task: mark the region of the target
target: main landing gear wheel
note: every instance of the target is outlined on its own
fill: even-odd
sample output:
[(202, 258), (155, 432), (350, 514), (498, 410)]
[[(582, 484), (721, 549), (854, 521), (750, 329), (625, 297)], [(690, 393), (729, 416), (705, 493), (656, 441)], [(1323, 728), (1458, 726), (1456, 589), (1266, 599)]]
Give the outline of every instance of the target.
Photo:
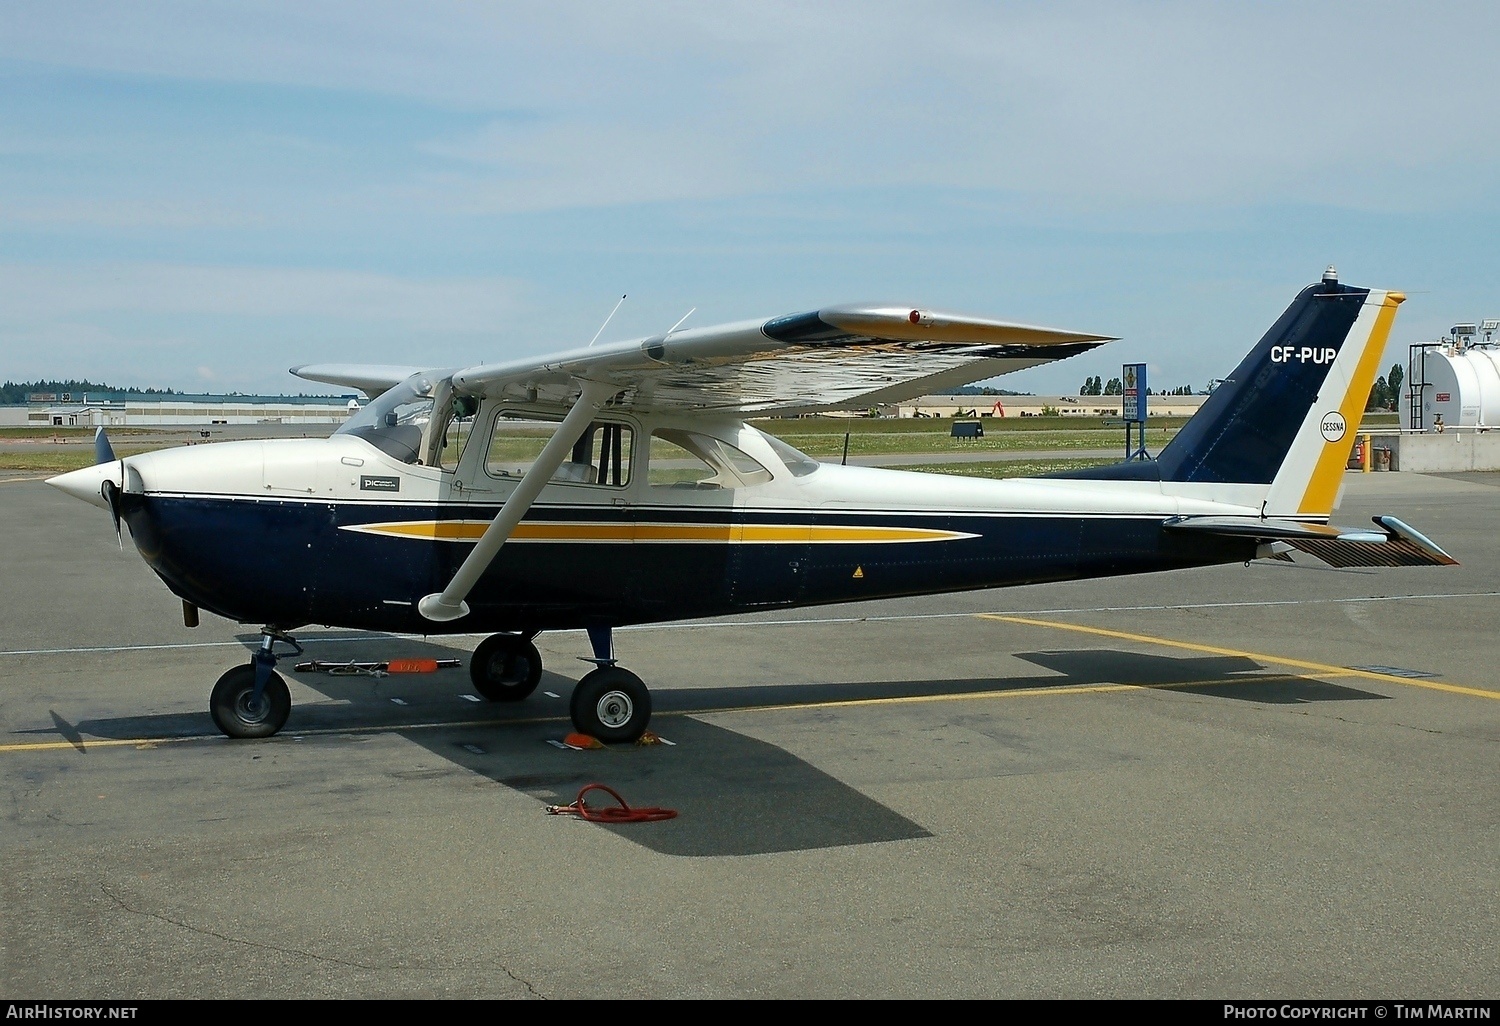
[(233, 667), (220, 677), (211, 693), (210, 710), (213, 720), (222, 732), (233, 739), (265, 738), (275, 734), (286, 724), (292, 706), (289, 690), (282, 676), (271, 670), (259, 697), (255, 695), (256, 668), (251, 664)]
[(470, 662), (470, 675), (476, 689), (484, 698), (494, 702), (510, 702), (523, 700), (533, 692), (539, 683), (542, 671), (542, 660), (533, 642), (524, 636), (496, 634), (484, 640), (476, 649)]
[(651, 715), (651, 702), (649, 691), (639, 677), (627, 670), (614, 666), (604, 666), (596, 669), (584, 676), (575, 687), (571, 700), (571, 715), (574, 726), (581, 733), (607, 743), (635, 742), (644, 734)]

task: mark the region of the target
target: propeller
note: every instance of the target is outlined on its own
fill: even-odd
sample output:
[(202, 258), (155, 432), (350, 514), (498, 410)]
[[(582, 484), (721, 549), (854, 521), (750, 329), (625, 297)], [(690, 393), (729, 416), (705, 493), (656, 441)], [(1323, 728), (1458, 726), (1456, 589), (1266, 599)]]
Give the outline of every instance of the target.
[[(101, 484), (101, 493), (109, 507), (119, 547), (123, 552), (123, 543), (121, 529), (120, 486), (107, 479)], [(97, 427), (94, 439), (95, 465), (112, 462), (117, 459), (103, 426)], [(124, 461), (120, 459), (120, 481), (124, 482)]]
[[(108, 505), (120, 549), (123, 553), (123, 543), (121, 529), (120, 489), (112, 480), (106, 479), (101, 486), (101, 493)], [(122, 476), (123, 480), (123, 460), (122, 462)]]

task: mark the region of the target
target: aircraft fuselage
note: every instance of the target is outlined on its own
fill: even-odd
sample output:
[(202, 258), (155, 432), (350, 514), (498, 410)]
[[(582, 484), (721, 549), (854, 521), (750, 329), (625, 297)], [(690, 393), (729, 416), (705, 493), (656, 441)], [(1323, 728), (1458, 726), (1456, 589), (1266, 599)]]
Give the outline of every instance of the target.
[[(1242, 561), (1255, 556), (1254, 543), (1164, 531), (1163, 519), (1185, 513), (1244, 511), (1237, 506), (1163, 495), (1153, 482), (1102, 489), (1086, 481), (1038, 480), (997, 481), (829, 465), (794, 475), (752, 427), (724, 421), (711, 430), (769, 470), (769, 479), (746, 484), (663, 483), (646, 472), (651, 456), (641, 451), (623, 487), (555, 481), (547, 486), (469, 596), (469, 616), (436, 624), (416, 611), (419, 598), (444, 587), (499, 509), (510, 480), (462, 463), (452, 470), (403, 463), (359, 438), (232, 442), (168, 450), (128, 458), (120, 509), (141, 554), (174, 593), (202, 608), (237, 621), (293, 627), (308, 624), (420, 633), (548, 630), (705, 617), (762, 609), (966, 590)], [(631, 437), (645, 441), (652, 425), (636, 422)]]

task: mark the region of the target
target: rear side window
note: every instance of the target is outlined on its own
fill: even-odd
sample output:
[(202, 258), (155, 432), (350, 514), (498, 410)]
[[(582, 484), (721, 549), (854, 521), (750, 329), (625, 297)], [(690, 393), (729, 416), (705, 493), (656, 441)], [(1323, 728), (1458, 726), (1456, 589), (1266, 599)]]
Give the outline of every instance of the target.
[(770, 481), (773, 475), (760, 463), (736, 447), (720, 439), (681, 429), (658, 429), (651, 434), (648, 479), (651, 486), (706, 490), (736, 488)]

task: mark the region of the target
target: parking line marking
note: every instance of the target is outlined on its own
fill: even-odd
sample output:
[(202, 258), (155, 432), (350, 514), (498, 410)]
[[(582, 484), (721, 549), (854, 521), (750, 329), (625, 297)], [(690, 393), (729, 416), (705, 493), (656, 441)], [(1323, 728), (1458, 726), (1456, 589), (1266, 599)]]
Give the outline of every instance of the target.
[(975, 614), (982, 619), (1071, 631), (1215, 655), (1239, 657), (1306, 670), (1321, 676), (1335, 676), (1354, 677), (1489, 699), (1500, 699), (1500, 692), (1345, 667), (1280, 656), (1205, 645), (1076, 624), (989, 613)]

